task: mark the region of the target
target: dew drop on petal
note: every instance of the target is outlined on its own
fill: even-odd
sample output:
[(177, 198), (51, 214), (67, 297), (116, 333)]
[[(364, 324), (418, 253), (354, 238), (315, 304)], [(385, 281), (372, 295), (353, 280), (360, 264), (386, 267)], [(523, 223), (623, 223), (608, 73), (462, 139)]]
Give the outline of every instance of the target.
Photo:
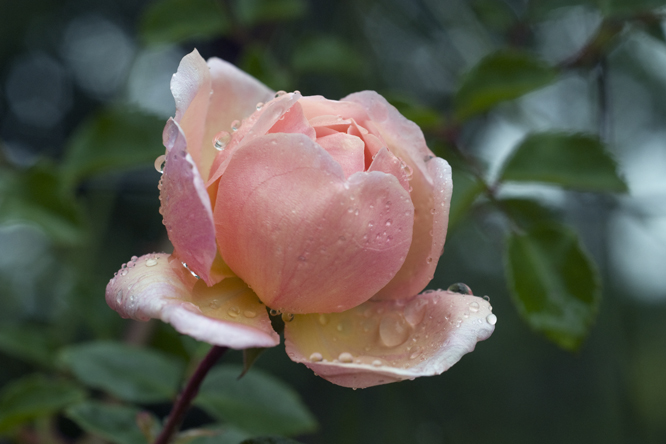
[(286, 93), (285, 91), (281, 90), (277, 92), (276, 92), (274, 97), (277, 98), (284, 96)]
[(215, 309), (219, 308), (219, 303), (218, 299), (214, 299), (210, 301), (208, 305), (210, 308)]
[(493, 314), (489, 314), (486, 318), (486, 321), (491, 325), (495, 325), (497, 321), (497, 316)]
[(234, 318), (238, 317), (240, 313), (240, 309), (238, 307), (234, 306), (230, 308), (229, 308), (227, 312), (227, 313), (230, 317)]
[(456, 283), (449, 286), (447, 290), (451, 292), (460, 294), (471, 295), (473, 294), (471, 289), (470, 288), (470, 287), (463, 283)]
[(151, 267), (157, 265), (158, 262), (157, 259), (153, 258), (149, 259), (147, 259), (145, 263), (147, 267)]
[(154, 163), (155, 168), (157, 172), (161, 174), (163, 173), (166, 161), (166, 156), (164, 155), (160, 155), (162, 156), (157, 157)]
[(321, 353), (315, 352), (311, 354), (309, 358), (311, 362), (321, 362), (323, 359), (323, 357)]
[(374, 360), (372, 363), (373, 366), (378, 367), (382, 366), (382, 361), (378, 360)]
[(276, 316), (281, 314), (281, 311), (276, 309), (270, 309), (269, 312), (270, 316)]
[(318, 318), (318, 321), (320, 325), (324, 326), (328, 324), (328, 317), (324, 314), (320, 314)]
[(381, 319), (379, 327), (380, 338), (384, 345), (388, 347), (395, 347), (405, 342), (410, 334), (410, 329), (402, 316), (395, 313), (389, 313)]
[(251, 310), (245, 310), (244, 313), (243, 313), (246, 318), (252, 318), (256, 317), (257, 313)]
[(338, 358), (340, 362), (345, 363), (352, 363), (353, 361), (353, 357), (350, 353), (346, 352), (344, 352), (340, 354)]
[(478, 312), (480, 307), (478, 303), (476, 302), (472, 302), (469, 306), (470, 311), (473, 312)]
[(236, 131), (240, 128), (241, 124), (242, 123), (238, 120), (234, 120), (231, 124), (231, 129), (232, 131)]
[(282, 320), (286, 323), (293, 321), (294, 317), (294, 314), (292, 313), (283, 313), (281, 317), (282, 317)]
[(231, 138), (231, 135), (226, 131), (221, 131), (215, 135), (213, 139), (213, 142), (214, 148), (220, 151), (224, 150), (228, 144)]
[(264, 104), (263, 102), (258, 102), (256, 105), (256, 109), (259, 110), (261, 110), (263, 108)]

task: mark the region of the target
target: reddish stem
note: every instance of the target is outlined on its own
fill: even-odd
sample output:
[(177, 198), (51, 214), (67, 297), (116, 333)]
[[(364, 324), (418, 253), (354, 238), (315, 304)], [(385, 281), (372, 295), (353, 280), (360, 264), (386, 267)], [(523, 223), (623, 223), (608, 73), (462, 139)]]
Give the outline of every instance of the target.
[(223, 354), (227, 351), (228, 347), (213, 346), (199, 365), (184, 389), (180, 394), (172, 409), (171, 413), (169, 414), (167, 422), (154, 444), (167, 444), (172, 440), (173, 436), (178, 430), (183, 420), (185, 414), (198, 393), (200, 386), (208, 372)]

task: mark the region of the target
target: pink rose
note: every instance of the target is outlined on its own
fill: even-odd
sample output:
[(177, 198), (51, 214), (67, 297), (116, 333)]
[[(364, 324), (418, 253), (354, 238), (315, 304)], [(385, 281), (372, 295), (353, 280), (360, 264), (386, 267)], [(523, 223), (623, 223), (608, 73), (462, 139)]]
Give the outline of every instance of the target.
[(183, 59), (171, 83), (177, 110), (164, 129), (166, 160), (160, 185), (162, 212), (174, 254), (150, 254), (126, 263), (107, 286), (106, 302), (123, 316), (139, 320), (158, 318), (173, 325), (180, 332), (210, 343), (238, 349), (277, 346), (280, 337), (272, 330), (266, 307), (284, 315), (286, 351), (292, 360), (303, 363), (331, 382), (348, 387), (365, 387), (426, 375), (440, 374), (492, 333), (496, 319), (486, 299), (440, 290), (420, 293), (432, 278), (444, 245), (452, 187), (450, 166), (427, 148), (422, 132), (375, 92), (362, 91), (335, 102), (319, 96), (304, 97), (299, 93), (274, 92), (228, 63), (214, 58), (206, 63), (195, 50)]

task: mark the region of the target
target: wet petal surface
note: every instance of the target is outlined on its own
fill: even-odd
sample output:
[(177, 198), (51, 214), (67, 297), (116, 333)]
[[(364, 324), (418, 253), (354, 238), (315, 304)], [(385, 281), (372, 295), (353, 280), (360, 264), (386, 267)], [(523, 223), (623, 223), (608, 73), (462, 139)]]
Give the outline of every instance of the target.
[(415, 209), (413, 238), (411, 247), (404, 265), (392, 281), (375, 296), (376, 300), (403, 298), (417, 293), (427, 286), (432, 278), (444, 245), (448, 224), (448, 217), (452, 190), (451, 169), (447, 162), (440, 158), (436, 158), (426, 145), (423, 134), (418, 126), (404, 117), (380, 95), (370, 90), (353, 94), (343, 99), (363, 106), (371, 120), (370, 122), (358, 121), (361, 125), (377, 129), (388, 146), (389, 151), (404, 162), (409, 169), (411, 196)]
[(187, 152), (187, 147), (184, 133), (173, 119), (169, 119), (164, 130), (163, 138), (164, 144), (167, 149), (166, 160), (160, 187), (161, 212), (170, 239), (179, 258), (184, 262), (199, 276), (210, 285), (216, 282), (210, 271), (217, 252), (212, 210), (210, 200), (198, 171), (191, 156)]
[(123, 266), (106, 287), (106, 302), (123, 317), (143, 321), (156, 318), (171, 324), (179, 332), (212, 344), (239, 349), (254, 347), (270, 347), (279, 344), (279, 336), (273, 331), (264, 305), (259, 302), (255, 294), (239, 278), (228, 278), (210, 288), (196, 278), (174, 258), (160, 252), (135, 258)]
[(290, 313), (303, 313), (343, 311), (366, 301), (390, 280), (403, 263), (412, 236), (413, 208), (408, 194), (394, 176), (380, 172), (356, 173), (345, 180), (342, 168), (324, 149), (303, 134), (268, 134), (243, 145), (235, 152), (219, 182), (215, 212), (217, 238), (221, 254), (232, 270), (249, 284), (269, 307)]
[(411, 300), (369, 301), (344, 313), (296, 315), (293, 321), (285, 324), (285, 340), (287, 353), (293, 361), (304, 364), (320, 376), (336, 384), (347, 387), (361, 388), (424, 376), (440, 374), (452, 366), (465, 354), (474, 350), (476, 343), (489, 337), (492, 333), (497, 320), (488, 302), (483, 298), (440, 290), (432, 291), (422, 293)]

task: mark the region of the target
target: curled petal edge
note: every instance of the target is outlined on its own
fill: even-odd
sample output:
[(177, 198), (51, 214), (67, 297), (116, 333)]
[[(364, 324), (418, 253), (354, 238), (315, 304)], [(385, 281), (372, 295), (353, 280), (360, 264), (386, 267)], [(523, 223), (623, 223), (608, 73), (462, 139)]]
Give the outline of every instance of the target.
[[(227, 293), (221, 295), (222, 304), (226, 297), (230, 296), (234, 307), (243, 304), (247, 314), (251, 309), (252, 317), (244, 316), (241, 310), (231, 316), (213, 317), (227, 311), (226, 307), (213, 311), (204, 308), (211, 302), (211, 295), (197, 293), (197, 281), (178, 261), (163, 253), (146, 255), (136, 258), (125, 264), (108, 284), (106, 290), (106, 300), (108, 305), (123, 317), (141, 321), (156, 318), (170, 324), (179, 332), (211, 344), (238, 349), (257, 347), (271, 347), (279, 344), (279, 336), (273, 330), (264, 306), (250, 296), (251, 292), (240, 293), (236, 282), (226, 287)], [(237, 321), (233, 319), (234, 315), (242, 317)], [(218, 286), (227, 283), (223, 281)], [(229, 287), (233, 290), (230, 295)]]
[(302, 363), (329, 382), (346, 387), (363, 388), (424, 376), (441, 374), (461, 359), (464, 354), (473, 351), (477, 342), (488, 338), (494, 330), (497, 319), (488, 301), (482, 298), (440, 290), (434, 291), (430, 290), (408, 300), (369, 301), (343, 313), (297, 315), (292, 322), (285, 324), (285, 342), (288, 355), (295, 362)]

